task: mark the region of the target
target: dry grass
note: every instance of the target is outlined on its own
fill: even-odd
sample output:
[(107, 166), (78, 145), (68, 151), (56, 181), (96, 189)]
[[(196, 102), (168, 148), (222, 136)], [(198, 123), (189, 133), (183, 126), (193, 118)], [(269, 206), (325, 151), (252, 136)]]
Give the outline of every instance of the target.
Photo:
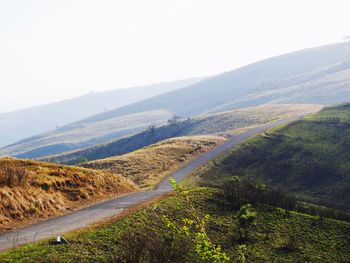
[(21, 226), (34, 223), (45, 219), (63, 214), (68, 211), (74, 210), (105, 199), (125, 193), (138, 190), (139, 186), (144, 189), (151, 188), (172, 172), (181, 166), (227, 140), (223, 137), (213, 136), (195, 136), (191, 137), (184, 137), (166, 140), (159, 143), (125, 155), (87, 163), (83, 166), (100, 170), (72, 167), (28, 160), (20, 160), (12, 158), (0, 158), (0, 231), (17, 228)]
[(83, 164), (83, 166), (88, 168), (108, 170), (116, 174), (120, 174), (136, 183), (141, 189), (149, 189), (153, 187), (157, 184), (164, 178), (180, 167), (225, 141), (225, 137), (213, 136), (192, 136), (190, 137), (182, 137), (170, 139), (161, 142), (128, 154), (113, 157), (90, 162)]
[(10, 158), (0, 158), (0, 232), (6, 229), (11, 229), (23, 225), (36, 222), (46, 218), (59, 215), (71, 210), (76, 209), (97, 201), (105, 199), (109, 197), (137, 190), (137, 187), (130, 181), (121, 176), (103, 171), (95, 171), (87, 169), (74, 167), (70, 167), (33, 161), (21, 160)]

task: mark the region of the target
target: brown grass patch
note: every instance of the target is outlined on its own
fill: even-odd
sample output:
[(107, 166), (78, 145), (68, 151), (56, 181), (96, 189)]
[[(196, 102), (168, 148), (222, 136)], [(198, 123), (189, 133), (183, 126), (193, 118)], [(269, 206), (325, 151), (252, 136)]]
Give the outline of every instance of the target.
[(152, 188), (164, 178), (180, 167), (186, 164), (197, 157), (207, 152), (227, 140), (223, 137), (215, 136), (192, 136), (190, 137), (182, 137), (169, 139), (134, 152), (119, 156), (93, 161), (83, 164), (84, 167), (106, 170), (110, 171), (116, 174), (120, 174), (136, 183), (141, 189), (148, 189)]
[(103, 171), (97, 171), (81, 168), (50, 164), (46, 163), (26, 160), (19, 160), (11, 158), (0, 158), (0, 232), (4, 230), (39, 221), (46, 218), (56, 216), (64, 213), (110, 197), (137, 190), (137, 186), (127, 179), (121, 176)]

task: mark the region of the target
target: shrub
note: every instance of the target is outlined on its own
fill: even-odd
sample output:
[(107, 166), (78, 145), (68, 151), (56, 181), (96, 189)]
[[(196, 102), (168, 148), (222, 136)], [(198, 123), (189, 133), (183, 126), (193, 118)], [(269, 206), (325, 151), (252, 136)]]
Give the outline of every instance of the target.
[(257, 213), (251, 204), (246, 204), (241, 207), (238, 213), (239, 227), (239, 233), (240, 239), (247, 239), (248, 237), (249, 231), (252, 227), (256, 225)]
[(224, 193), (225, 198), (228, 202), (231, 207), (235, 208), (239, 208), (243, 205), (248, 203), (251, 204), (255, 204), (260, 203), (283, 208), (290, 210), (294, 209), (296, 205), (296, 201), (294, 197), (289, 196), (283, 191), (279, 189), (275, 189), (248, 179), (242, 179), (237, 176), (234, 176), (233, 179), (223, 184), (222, 189)]
[(298, 243), (299, 243), (298, 239), (295, 235), (291, 234), (288, 237), (288, 238), (282, 246), (281, 249), (288, 252), (294, 252), (298, 250)]
[(9, 186), (7, 187), (23, 186), (27, 183), (30, 173), (26, 170), (23, 168), (8, 164), (7, 165), (3, 165), (0, 169), (0, 186)]
[(119, 253), (117, 262), (152, 262), (156, 263), (171, 262), (185, 262), (189, 260), (188, 257), (189, 253), (188, 252), (190, 245), (186, 240), (182, 238), (174, 240), (169, 239), (169, 238), (147, 228), (141, 228), (131, 233), (126, 233), (120, 237), (120, 246), (122, 249)]

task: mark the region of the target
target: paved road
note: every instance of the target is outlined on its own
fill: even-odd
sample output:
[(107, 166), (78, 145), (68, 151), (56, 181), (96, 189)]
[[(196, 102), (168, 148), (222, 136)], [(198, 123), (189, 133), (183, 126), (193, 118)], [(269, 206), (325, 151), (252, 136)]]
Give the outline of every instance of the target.
[(298, 119), (299, 118), (290, 118), (290, 119), (279, 121), (261, 126), (250, 130), (239, 135), (232, 136), (225, 144), (219, 146), (183, 167), (178, 170), (161, 183), (155, 190), (146, 192), (139, 192), (127, 194), (108, 201), (103, 202), (69, 214), (32, 225), (23, 228), (15, 231), (11, 231), (0, 235), (0, 251), (9, 249), (17, 246), (52, 237), (88, 226), (102, 221), (118, 214), (127, 209), (168, 192), (172, 191), (168, 178), (173, 178), (178, 182), (197, 169), (209, 161), (233, 147), (252, 135), (262, 132), (267, 129)]

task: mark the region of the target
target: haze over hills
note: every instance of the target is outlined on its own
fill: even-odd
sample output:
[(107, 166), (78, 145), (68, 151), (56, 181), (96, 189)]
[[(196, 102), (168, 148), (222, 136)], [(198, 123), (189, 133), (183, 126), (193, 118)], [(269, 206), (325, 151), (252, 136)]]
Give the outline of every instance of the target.
[(180, 136), (207, 135), (216, 134), (223, 135), (250, 127), (259, 125), (279, 119), (288, 119), (288, 118), (316, 112), (323, 107), (320, 105), (287, 104), (283, 105), (265, 105), (240, 109), (219, 113), (206, 115), (183, 121), (179, 121), (175, 123), (149, 129), (137, 134), (105, 143), (74, 151), (52, 156), (40, 158), (45, 161), (66, 164), (76, 164), (83, 160), (95, 160), (119, 155), (131, 152), (144, 147), (161, 141), (167, 139)]
[(167, 82), (138, 87), (123, 89), (118, 89), (109, 91), (93, 93), (71, 99), (49, 104), (11, 112), (4, 113), (0, 113), (0, 146), (4, 146), (24, 138), (48, 131), (56, 129), (60, 126), (109, 110), (120, 107), (158, 95), (170, 91), (193, 84), (203, 79), (202, 77), (171, 82)]
[(119, 263), (250, 263), (268, 262), (289, 263), (350, 263), (350, 26), (349, 1), (341, 0), (278, 1), (186, 0), (169, 1), (129, 0), (18, 1), (0, 0), (0, 263), (78, 263), (82, 262)]
[(56, 130), (21, 141), (2, 149), (3, 154), (24, 157), (38, 157), (51, 154), (55, 154), (71, 150), (89, 146), (115, 139), (143, 130), (152, 123), (163, 123), (176, 114), (185, 118), (207, 113), (220, 112), (245, 107), (273, 103), (303, 103), (330, 104), (344, 102), (350, 97), (350, 43), (346, 42), (299, 51), (265, 60), (210, 78), (187, 87), (163, 94), (73, 123)]

